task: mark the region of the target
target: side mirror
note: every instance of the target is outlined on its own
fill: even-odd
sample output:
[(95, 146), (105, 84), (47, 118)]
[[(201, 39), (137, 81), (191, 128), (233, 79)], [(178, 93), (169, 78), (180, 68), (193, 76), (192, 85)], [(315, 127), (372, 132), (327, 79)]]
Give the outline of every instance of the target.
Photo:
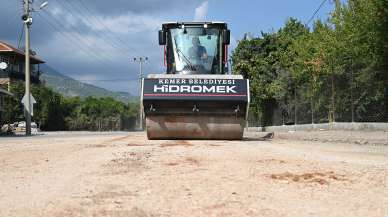
[(164, 31), (163, 30), (159, 30), (159, 45), (166, 45), (166, 35)]
[(229, 45), (230, 43), (230, 30), (224, 30), (222, 31), (223, 37), (223, 44), (225, 45)]

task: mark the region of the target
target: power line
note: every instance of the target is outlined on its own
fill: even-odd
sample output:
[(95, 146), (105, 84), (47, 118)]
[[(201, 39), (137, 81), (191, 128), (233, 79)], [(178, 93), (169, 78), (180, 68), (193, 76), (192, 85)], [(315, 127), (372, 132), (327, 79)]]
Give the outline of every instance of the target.
[[(78, 40), (71, 36), (70, 33), (62, 31), (57, 25), (53, 24), (48, 20), (55, 20), (53, 19), (45, 19), (39, 12), (38, 14), (54, 31), (59, 33), (65, 39), (66, 39), (68, 43), (70, 39), (71, 41), (69, 45), (73, 45), (75, 44), (79, 46), (77, 48), (85, 52), (85, 54), (89, 55), (91, 54), (98, 59), (99, 59), (99, 61), (104, 59), (102, 57), (97, 55), (94, 51), (89, 49), (89, 46), (85, 51), (85, 47), (83, 45), (87, 46), (86, 45), (85, 43), (83, 44)], [(49, 15), (48, 12), (47, 14)]]
[[(38, 13), (38, 14), (54, 31), (59, 33), (65, 40), (67, 42), (71, 44), (71, 45), (78, 44), (78, 49), (85, 53), (86, 55), (91, 56), (91, 55), (95, 57), (99, 64), (100, 63), (102, 62), (97, 60), (99, 59), (105, 61), (105, 59), (101, 58), (101, 56), (97, 55), (99, 54), (94, 52), (94, 50), (90, 48), (88, 44), (82, 43), (82, 38), (78, 35), (73, 35), (63, 30), (65, 29), (57, 26), (59, 25), (52, 24), (51, 22), (57, 23), (61, 25), (63, 28), (64, 24), (59, 21), (54, 16), (49, 13), (45, 14), (48, 16), (52, 18), (53, 19), (47, 19)], [(80, 80), (78, 81), (103, 82), (116, 82), (114, 83), (120, 82), (137, 81), (137, 78), (133, 79), (125, 78), (118, 78), (114, 79), (108, 79)], [(112, 74), (109, 67), (108, 68), (107, 64), (103, 64), (102, 67), (107, 68), (106, 72)], [(78, 36), (79, 41), (73, 36)], [(85, 50), (84, 46), (88, 47), (88, 49)]]
[[(77, 44), (78, 46), (77, 48), (84, 52), (86, 55), (90, 56), (90, 54), (94, 55), (95, 58), (96, 56), (96, 60), (99, 64), (100, 63), (102, 62), (100, 60), (104, 61), (104, 59), (101, 59), (101, 57), (97, 55), (92, 51), (86, 50), (85, 49), (82, 45), (80, 41), (72, 37), (66, 36), (66, 34), (69, 35), (69, 33), (59, 30), (61, 29), (48, 21), (50, 19), (43, 19), (52, 29), (57, 32), (68, 42), (72, 45)], [(124, 79), (116, 78), (118, 79), (114, 79), (96, 80), (82, 80), (85, 81), (92, 81), (111, 82), (130, 81), (135, 81), (138, 79), (130, 79), (122, 78)], [(108, 73), (112, 73), (109, 69), (108, 67), (106, 70)], [(37, 15), (41, 16), (43, 18), (43, 16), (39, 14)], [(103, 65), (106, 67), (106, 64)]]
[[(89, 57), (90, 52), (86, 50), (78, 43), (81, 43), (75, 39), (71, 37), (67, 37), (65, 32), (60, 31), (54, 24), (50, 23), (47, 19), (43, 19), (54, 31), (59, 33), (65, 40), (67, 42), (71, 45), (78, 44), (79, 44), (79, 46), (78, 49), (82, 51), (87, 55), (89, 55)], [(100, 79), (80, 79), (77, 81), (84, 82), (116, 82), (114, 83), (121, 82), (135, 81), (139, 80), (136, 78), (132, 79), (124, 78), (121, 79), (118, 78), (114, 79), (104, 79), (106, 80)], [(107, 72), (112, 73), (108, 68)], [(97, 59), (99, 59), (98, 55), (97, 57), (95, 56), (97, 58), (96, 61), (99, 62)], [(38, 13), (38, 15), (42, 17), (43, 18), (43, 16)], [(95, 53), (91, 53), (92, 54), (94, 54)]]
[[(96, 47), (90, 47), (90, 43), (84, 43), (81, 41), (86, 40), (81, 37), (81, 29), (76, 29), (74, 28), (80, 26), (70, 26), (70, 29), (74, 29), (79, 33), (79, 35), (75, 34), (71, 34), (64, 30), (65, 28), (68, 29), (65, 20), (60, 19), (49, 13), (44, 14), (47, 18), (41, 16), (43, 19), (54, 31), (59, 33), (66, 41), (75, 45), (87, 55), (97, 57), (93, 60), (104, 60), (99, 54), (98, 52), (96, 53), (93, 48), (99, 49)], [(70, 16), (74, 16), (75, 18), (82, 19), (92, 25), (96, 23), (86, 17), (82, 12), (78, 14), (73, 12), (69, 7), (75, 8), (77, 6), (71, 4), (70, 2), (66, 2), (69, 4), (67, 6), (61, 3), (60, 3), (63, 7), (63, 9), (67, 11)], [(128, 78), (117, 78), (115, 79), (81, 79), (78, 81), (85, 82), (120, 82), (137, 81), (137, 78), (132, 79)], [(103, 34), (96, 34), (100, 36)], [(56, 22), (58, 24), (52, 24)], [(106, 67), (106, 64), (103, 65)], [(108, 37), (104, 35), (106, 38)], [(85, 51), (85, 47), (87, 47), (86, 49)]]
[[(70, 34), (65, 32), (64, 32), (59, 29), (55, 24), (52, 24), (49, 20), (51, 19), (45, 19), (39, 12), (38, 15), (39, 16), (48, 24), (48, 26), (51, 28), (56, 32), (60, 34), (64, 40), (65, 41), (69, 43), (69, 45), (73, 45), (77, 44), (78, 46), (77, 48), (82, 51), (87, 55), (91, 55), (90, 54), (94, 55), (94, 53), (90, 51), (86, 50), (85, 49), (80, 42), (73, 38), (66, 35), (66, 34)], [(98, 60), (101, 57), (95, 56)]]
[[(78, 38), (78, 40), (80, 40), (86, 45), (88, 45), (89, 49), (94, 51), (94, 52), (98, 53), (98, 55), (103, 57), (103, 59), (108, 60), (114, 59), (114, 57), (110, 54), (107, 52), (97, 52), (99, 51), (97, 46), (93, 46), (91, 41), (85, 37), (81, 37), (82, 34), (83, 36), (82, 32), (77, 25), (70, 25), (74, 28), (71, 28), (76, 31), (79, 35), (75, 34), (74, 36)], [(58, 19), (54, 16), (49, 13), (46, 14), (48, 14), (52, 17), (55, 22), (62, 26), (62, 28), (66, 28), (65, 24), (62, 21), (61, 23), (62, 19)], [(69, 9), (67, 8), (68, 7), (64, 8), (70, 15), (75, 17), (73, 12)], [(64, 7), (65, 7), (62, 3), (61, 1), (57, 1)]]
[[(91, 26), (96, 25), (96, 22), (98, 22), (105, 28), (110, 30), (110, 28), (105, 25), (102, 21), (98, 21), (97, 17), (101, 20), (102, 19), (97, 16), (95, 16), (92, 11), (88, 8), (84, 2), (80, 1), (79, 1), (77, 5), (72, 4), (72, 2), (68, 1), (64, 1), (68, 4), (64, 4), (63, 1), (59, 0), (57, 2), (61, 5), (64, 10), (71, 16), (82, 20), (86, 22)], [(117, 41), (113, 40), (109, 40), (108, 38), (113, 38), (103, 33), (107, 32), (108, 33), (112, 31), (106, 31), (98, 32), (95, 29), (91, 28), (98, 35), (104, 36), (105, 37), (103, 38), (108, 40), (102, 40), (111, 46), (110, 47), (114, 49), (116, 51), (120, 50), (122, 53), (125, 49), (129, 53), (131, 52), (127, 49), (126, 49), (121, 45), (126, 44), (118, 37), (117, 36), (117, 40), (119, 40), (123, 43), (117, 45)], [(79, 29), (79, 26), (72, 26), (75, 31), (79, 33), (79, 35), (83, 35), (80, 32), (84, 30)], [(79, 6), (83, 7), (84, 8), (89, 12), (91, 16), (85, 15), (82, 11)], [(90, 41), (85, 38), (75, 35), (78, 39), (82, 41), (85, 40), (91, 45)], [(114, 59), (114, 56), (112, 59), (112, 55), (108, 52), (101, 52), (102, 54), (109, 55), (109, 60)], [(94, 48), (96, 49), (101, 47), (94, 47), (89, 50), (94, 50)], [(62, 24), (62, 26), (64, 26), (61, 22), (54, 18), (57, 22)], [(94, 19), (94, 23), (93, 21), (91, 17), (95, 18)], [(129, 48), (134, 51), (134, 49), (130, 47)], [(115, 47), (119, 49), (118, 50), (113, 48)], [(111, 33), (112, 36), (116, 36), (115, 35)], [(77, 13), (73, 13), (77, 11), (79, 12)], [(53, 17), (55, 17), (50, 14), (49, 15)], [(109, 61), (113, 63), (115, 62)], [(102, 39), (101, 36), (100, 39)]]
[(138, 81), (138, 78), (131, 79), (127, 78), (123, 79), (118, 78), (116, 79), (77, 79), (77, 81), (88, 82), (123, 82), (134, 81)]
[(314, 19), (316, 15), (327, 1), (328, 0), (323, 0), (319, 6), (315, 11), (311, 17), (306, 24), (307, 27), (313, 19)]
[[(113, 32), (109, 27), (105, 25), (103, 21), (97, 16), (95, 16), (93, 12), (89, 9), (83, 1), (75, 1), (78, 2), (78, 5), (86, 9), (84, 11), (88, 11), (90, 16), (89, 16), (85, 13), (89, 21), (91, 19), (94, 25), (97, 26), (96, 24), (98, 23), (98, 24), (107, 30), (108, 31), (100, 31), (100, 35), (102, 32), (102, 35), (106, 37), (107, 39), (112, 40), (109, 42), (113, 43), (114, 46), (120, 49), (126, 50), (129, 54), (130, 50), (134, 51), (134, 49), (128, 46), (129, 49), (127, 49), (122, 45), (125, 45), (125, 43), (121, 41), (121, 39), (110, 32)], [(81, 10), (79, 10), (82, 15), (83, 13), (83, 11)], [(71, 4), (73, 3), (69, 1), (68, 3)], [(118, 42), (119, 40), (120, 42), (120, 43)], [(110, 33), (112, 34), (107, 34)]]
[[(82, 51), (85, 54), (90, 57), (94, 57), (92, 59), (96, 61), (97, 63), (101, 63), (101, 61), (106, 61), (101, 56), (97, 55), (94, 51), (87, 48), (85, 50), (85, 48), (81, 42), (70, 35), (71, 34), (63, 31), (58, 27), (54, 24), (51, 23), (50, 19), (45, 19), (39, 12), (38, 14), (54, 31), (59, 33), (65, 41), (69, 43), (69, 45), (73, 45), (72, 46), (76, 45), (78, 50)], [(109, 69), (106, 71), (111, 73)]]
[[(110, 31), (107, 32), (113, 32), (111, 28), (105, 24), (101, 18), (97, 16), (94, 15), (94, 14), (85, 3), (84, 0), (79, 0), (79, 1), (84, 8), (92, 15), (92, 17), (106, 29)], [(121, 44), (119, 45), (126, 45), (129, 50), (135, 51), (135, 49), (128, 45), (125, 41), (126, 40), (122, 40), (121, 37), (117, 36), (113, 34), (111, 34), (113, 38), (114, 36)]]
[[(83, 11), (78, 8), (80, 7), (78, 7), (71, 2), (69, 1), (64, 1), (72, 8), (67, 8), (72, 14), (85, 22), (89, 25), (92, 26), (96, 26), (96, 23), (91, 20), (91, 18), (83, 13)], [(98, 32), (91, 27), (89, 28), (94, 31), (97, 34), (103, 37), (100, 38), (105, 42), (105, 43), (109, 45), (113, 48), (116, 49), (121, 52), (128, 52), (127, 50), (120, 45), (115, 44), (113, 40), (109, 39), (109, 38), (105, 33), (104, 31)], [(66, 7), (65, 5), (61, 3), (62, 5), (62, 6)], [(76, 11), (79, 13), (72, 13)]]
[[(78, 43), (76, 44), (81, 44), (85, 46), (93, 55), (98, 56), (96, 57), (104, 62), (109, 61), (114, 64), (115, 64), (112, 60), (113, 57), (110, 54), (110, 56), (105, 52), (99, 52), (99, 50), (94, 46), (92, 44), (87, 38), (81, 36), (82, 34), (79, 30), (75, 29), (76, 33), (72, 35), (69, 36), (77, 38), (75, 39)], [(65, 29), (64, 24), (54, 16), (49, 13), (46, 13), (54, 22), (61, 26), (60, 28)], [(70, 34), (68, 33), (67, 33), (68, 35)]]
[[(19, 50), (21, 46), (21, 42), (24, 34), (24, 23), (22, 23), (21, 27), (22, 27), (19, 33), (17, 33), (18, 35), (16, 40), (17, 42), (17, 47)], [(13, 61), (17, 60), (16, 59), (16, 52), (13, 57)]]
[[(8, 17), (10, 18), (9, 20), (2, 23), (2, 26), (5, 26), (12, 25), (19, 20), (20, 20), (21, 15), (23, 12), (23, 8), (20, 8), (20, 9), (19, 13), (13, 13), (12, 16)], [(2, 7), (7, 8), (11, 8), (13, 3), (12, 2), (12, 1), (7, 1), (5, 2), (9, 3), (11, 2), (11, 5), (2, 5)]]
[(22, 39), (24, 32), (24, 24), (22, 24), (22, 29), (21, 27), (20, 33), (18, 39), (17, 49), (18, 48), (20, 48)]

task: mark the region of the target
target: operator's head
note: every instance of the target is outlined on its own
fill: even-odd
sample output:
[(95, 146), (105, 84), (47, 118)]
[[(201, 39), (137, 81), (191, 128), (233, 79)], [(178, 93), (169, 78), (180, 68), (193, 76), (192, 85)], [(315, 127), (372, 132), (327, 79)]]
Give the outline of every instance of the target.
[(199, 46), (200, 45), (200, 41), (198, 37), (193, 37), (192, 42), (193, 45), (195, 46)]

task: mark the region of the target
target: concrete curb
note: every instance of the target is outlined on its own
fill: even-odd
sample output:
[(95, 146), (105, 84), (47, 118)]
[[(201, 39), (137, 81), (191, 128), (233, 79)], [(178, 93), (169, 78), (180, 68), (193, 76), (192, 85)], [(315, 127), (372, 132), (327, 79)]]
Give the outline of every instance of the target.
[(384, 131), (388, 132), (388, 123), (369, 123), (365, 122), (361, 123), (356, 122), (350, 123), (352, 122), (335, 122), (333, 123), (314, 124), (292, 125), (275, 126), (263, 127), (249, 127), (247, 131), (266, 132), (277, 132), (300, 131), (312, 131), (329, 130), (333, 130), (356, 131)]

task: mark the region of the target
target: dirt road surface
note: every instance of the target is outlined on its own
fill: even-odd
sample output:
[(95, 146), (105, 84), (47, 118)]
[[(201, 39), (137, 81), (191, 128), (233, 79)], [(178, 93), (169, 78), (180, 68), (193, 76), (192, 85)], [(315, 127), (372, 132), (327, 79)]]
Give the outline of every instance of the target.
[[(135, 217), (168, 216), (264, 216), (272, 217), (291, 216), (323, 216), (384, 217), (388, 216), (388, 146), (383, 143), (388, 140), (388, 133), (378, 133), (355, 137), (362, 139), (372, 135), (369, 143), (326, 139), (333, 137), (325, 135), (326, 140), (319, 140), (319, 132), (314, 138), (300, 139), (301, 135), (288, 137), (286, 132), (269, 140), (261, 138), (257, 133), (248, 133), (244, 141), (148, 141), (143, 133), (48, 133), (44, 135), (30, 137), (0, 138), (0, 216), (123, 216)], [(378, 142), (372, 142), (377, 138)]]

